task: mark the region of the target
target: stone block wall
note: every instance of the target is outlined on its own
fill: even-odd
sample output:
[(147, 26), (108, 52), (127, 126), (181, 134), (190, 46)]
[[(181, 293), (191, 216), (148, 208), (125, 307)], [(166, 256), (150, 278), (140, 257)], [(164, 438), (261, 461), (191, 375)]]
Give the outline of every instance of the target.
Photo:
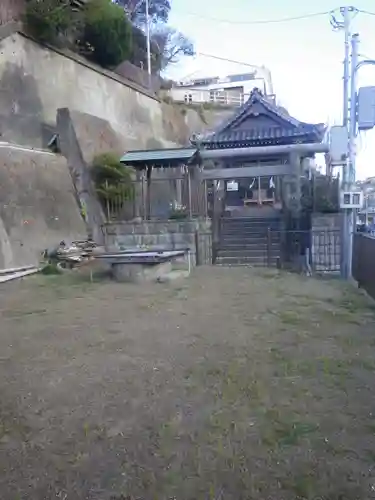
[(192, 256), (192, 263), (200, 265), (211, 264), (212, 260), (211, 249), (212, 244), (211, 239), (211, 222), (207, 220), (174, 221), (151, 221), (135, 223), (134, 222), (108, 223), (104, 225), (104, 231), (107, 248), (116, 247), (132, 248), (139, 247), (150, 247), (160, 249), (182, 249), (189, 248)]

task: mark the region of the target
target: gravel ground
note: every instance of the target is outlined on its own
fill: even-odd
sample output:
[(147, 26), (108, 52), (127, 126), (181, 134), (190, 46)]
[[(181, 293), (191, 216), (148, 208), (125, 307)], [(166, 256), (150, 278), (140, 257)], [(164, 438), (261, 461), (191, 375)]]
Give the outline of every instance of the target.
[(0, 497), (5, 500), (76, 499), (212, 500), (289, 499), (364, 500), (375, 498), (375, 306), (356, 289), (334, 280), (321, 280), (265, 270), (211, 267), (195, 269), (190, 279), (171, 285), (122, 285), (104, 281), (89, 283), (79, 277), (36, 276), (0, 287)]

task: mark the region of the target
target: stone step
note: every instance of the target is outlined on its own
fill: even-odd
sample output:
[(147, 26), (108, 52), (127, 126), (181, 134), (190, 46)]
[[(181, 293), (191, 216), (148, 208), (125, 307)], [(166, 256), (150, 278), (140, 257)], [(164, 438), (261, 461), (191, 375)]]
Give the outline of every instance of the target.
[(232, 223), (238, 222), (241, 223), (256, 222), (260, 222), (271, 221), (279, 223), (281, 222), (281, 218), (275, 217), (222, 217), (220, 221)]
[(281, 221), (282, 219), (278, 217), (222, 217), (221, 220), (223, 221), (234, 222), (263, 221)]
[(275, 232), (280, 232), (281, 230), (278, 226), (260, 225), (239, 226), (227, 225), (223, 225), (219, 228), (223, 231), (233, 231), (231, 232), (240, 231), (262, 231), (266, 232), (269, 230)]
[(256, 267), (256, 266), (263, 267), (271, 266), (272, 267), (276, 267), (278, 259), (276, 258), (271, 258), (269, 262), (268, 262), (267, 258), (259, 257), (217, 257), (216, 264), (219, 265), (226, 265), (231, 266), (244, 265)]
[[(268, 236), (268, 232), (267, 230), (263, 231), (261, 231), (253, 229), (254, 230), (240, 231), (232, 231), (227, 230), (223, 231), (220, 232), (221, 237), (241, 237), (241, 236), (249, 238), (254, 237), (260, 237), (267, 238)], [(270, 237), (273, 238), (278, 238), (280, 237), (280, 233), (276, 231), (271, 231), (270, 233)]]
[[(257, 248), (253, 249), (243, 249), (239, 250), (225, 249), (218, 249), (218, 257), (222, 257), (245, 258), (249, 257), (259, 258), (261, 257), (267, 259), (267, 249)], [(270, 257), (275, 258), (279, 257), (280, 253), (278, 249), (270, 250)]]
[(279, 225), (275, 224), (261, 224), (257, 223), (259, 224), (248, 224), (244, 225), (236, 224), (222, 224), (221, 227), (222, 230), (242, 231), (249, 230), (267, 230), (269, 229), (275, 231), (280, 231), (281, 229)]
[(275, 221), (271, 221), (253, 222), (255, 221), (242, 223), (243, 222), (225, 222), (221, 221), (221, 227), (228, 228), (233, 228), (237, 229), (242, 228), (265, 228), (269, 227), (273, 229), (279, 229), (281, 228), (281, 224), (279, 222)]
[[(268, 240), (267, 236), (263, 235), (221, 235), (220, 242), (221, 243), (244, 244), (263, 244), (261, 243), (267, 244)], [(270, 241), (273, 243), (279, 243), (280, 239), (271, 235)]]
[(276, 220), (263, 219), (258, 221), (256, 220), (232, 220), (225, 220), (221, 219), (220, 224), (230, 226), (228, 225), (235, 226), (249, 226), (260, 225), (264, 226), (268, 225), (275, 226), (281, 226), (281, 222)]
[(230, 229), (228, 228), (239, 229), (259, 228), (263, 229), (264, 228), (268, 228), (276, 230), (280, 230), (281, 226), (281, 225), (274, 223), (259, 223), (239, 224), (240, 223), (232, 224), (227, 223), (223, 224), (223, 222), (220, 227), (223, 228)]
[(234, 242), (231, 240), (227, 240), (219, 242), (219, 249), (230, 249), (237, 250), (235, 249), (241, 250), (245, 249), (262, 248), (266, 249), (270, 246), (273, 249), (277, 248), (278, 250), (280, 247), (280, 243), (277, 241), (271, 241), (269, 245), (266, 241), (262, 240), (262, 241), (257, 240), (253, 241), (251, 240), (238, 242)]
[(231, 221), (221, 221), (221, 225), (224, 226), (242, 227), (255, 226), (270, 226), (274, 227), (276, 226), (278, 227), (282, 225), (279, 221), (275, 221), (264, 219), (266, 220), (258, 221), (235, 221), (229, 220)]

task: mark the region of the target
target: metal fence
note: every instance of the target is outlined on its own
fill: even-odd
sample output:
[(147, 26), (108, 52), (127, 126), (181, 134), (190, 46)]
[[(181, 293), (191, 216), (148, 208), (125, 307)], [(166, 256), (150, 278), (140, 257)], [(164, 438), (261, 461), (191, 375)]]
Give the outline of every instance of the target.
[(276, 239), (274, 236), (275, 231), (272, 231), (272, 237), (267, 239), (267, 251), (271, 257), (267, 257), (267, 262), (272, 262), (272, 245), (275, 240), (279, 242), (279, 257), (280, 267), (296, 269), (302, 267), (303, 257), (307, 252), (312, 270), (319, 273), (331, 273), (340, 271), (341, 252), (340, 247), (340, 231), (335, 229), (325, 229), (323, 230), (301, 231), (302, 230), (284, 231), (276, 232)]
[(199, 179), (190, 178), (187, 174), (182, 176), (170, 178), (153, 178), (149, 186), (145, 180), (133, 181), (129, 189), (129, 184), (124, 185), (123, 189), (119, 186), (117, 194), (104, 201), (104, 210), (108, 221), (128, 221), (137, 218), (148, 220), (152, 219), (167, 220), (181, 220), (199, 217), (207, 217), (208, 211), (207, 183)]
[(365, 289), (368, 294), (374, 298), (375, 298), (375, 239), (373, 236), (361, 233), (357, 233), (354, 235), (353, 248), (353, 257), (352, 270), (354, 279), (357, 281), (359, 287)]

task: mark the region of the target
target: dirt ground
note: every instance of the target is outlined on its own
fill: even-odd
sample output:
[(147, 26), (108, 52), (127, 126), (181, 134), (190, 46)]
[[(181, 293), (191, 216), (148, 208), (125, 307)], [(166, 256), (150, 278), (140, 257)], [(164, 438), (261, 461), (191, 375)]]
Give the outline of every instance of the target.
[(333, 280), (319, 280), (263, 270), (216, 268), (197, 268), (190, 279), (173, 285), (122, 285), (104, 281), (89, 283), (79, 278), (38, 276), (0, 287), (0, 495), (3, 500), (86, 499), (203, 500), (293, 499), (357, 500), (375, 499), (375, 308), (372, 302), (354, 288)]

